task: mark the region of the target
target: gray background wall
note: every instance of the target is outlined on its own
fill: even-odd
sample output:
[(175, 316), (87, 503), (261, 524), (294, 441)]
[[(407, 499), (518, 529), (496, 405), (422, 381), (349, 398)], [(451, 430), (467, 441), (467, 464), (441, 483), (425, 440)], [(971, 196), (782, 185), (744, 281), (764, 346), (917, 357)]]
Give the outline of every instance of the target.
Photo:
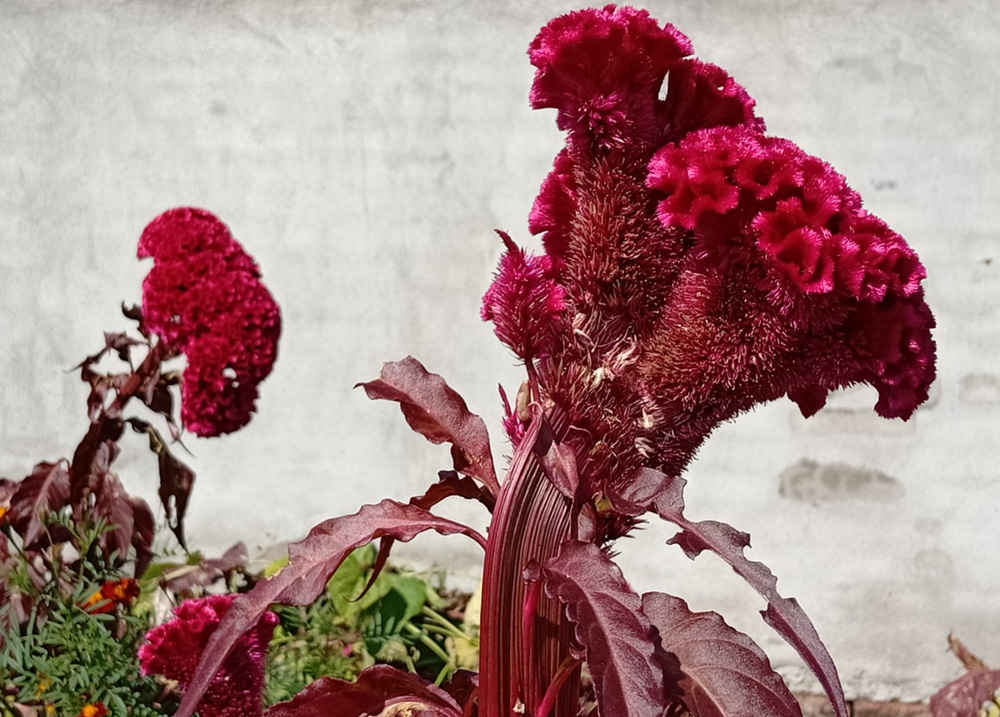
[[(450, 381), (499, 436), (497, 382), (515, 390), (521, 374), (478, 316), (478, 304), (500, 251), (491, 229), (501, 226), (530, 246), (525, 217), (561, 140), (551, 112), (531, 112), (526, 99), (533, 72), (523, 52), (539, 27), (573, 5), (562, 2), (326, 2), (242, 0), (222, 2), (2, 0), (0, 18), (0, 474), (20, 478), (37, 461), (69, 455), (85, 427), (84, 386), (67, 370), (101, 344), (101, 331), (125, 328), (118, 304), (138, 301), (146, 267), (135, 260), (136, 240), (148, 220), (172, 205), (199, 205), (217, 212), (258, 260), (285, 316), (281, 355), (249, 428), (219, 441), (187, 439), (199, 477), (189, 514), (190, 542), (211, 552), (242, 538), (259, 550), (302, 536), (311, 524), (388, 495), (403, 499), (421, 490), (448, 461), (446, 451), (412, 435), (392, 406), (371, 404), (351, 385), (377, 375), (381, 362), (413, 354)], [(724, 519), (753, 534), (752, 557), (766, 561), (815, 619), (853, 696), (922, 698), (959, 671), (944, 647), (950, 629), (1000, 666), (999, 438), (1000, 154), (1000, 5), (993, 0), (760, 0), (650, 0), (649, 10), (688, 33), (701, 57), (728, 68), (754, 95), (772, 133), (789, 137), (834, 164), (879, 214), (910, 240), (928, 267), (927, 297), (938, 318), (939, 375), (930, 403), (907, 424), (877, 419), (870, 390), (848, 391), (808, 422), (787, 402), (770, 405), (719, 429), (690, 469), (690, 515)], [(662, 588), (688, 598), (696, 609), (719, 609), (756, 636), (798, 688), (811, 686), (793, 653), (759, 622), (757, 597), (711, 556), (692, 563), (663, 542), (672, 531), (654, 526), (621, 545), (625, 570), (638, 589)], [(456, 538), (417, 542), (405, 556), (450, 568), (458, 581), (474, 582), (480, 554), (472, 544)], [(137, 438), (127, 449), (121, 472), (128, 488), (154, 498), (153, 462)], [(476, 510), (458, 507), (453, 513), (484, 524)]]

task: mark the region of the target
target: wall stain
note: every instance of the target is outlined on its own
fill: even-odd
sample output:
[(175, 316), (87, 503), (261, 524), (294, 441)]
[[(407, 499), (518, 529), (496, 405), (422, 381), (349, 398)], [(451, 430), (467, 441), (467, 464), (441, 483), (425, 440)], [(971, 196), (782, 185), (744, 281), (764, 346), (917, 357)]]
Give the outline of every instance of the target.
[(807, 502), (835, 502), (853, 500), (879, 502), (900, 500), (906, 491), (898, 480), (878, 470), (839, 463), (822, 463), (804, 458), (784, 469), (780, 475), (779, 495), (789, 499)]
[(963, 403), (987, 404), (1000, 403), (1000, 377), (994, 374), (969, 374), (962, 377), (960, 384), (959, 398)]

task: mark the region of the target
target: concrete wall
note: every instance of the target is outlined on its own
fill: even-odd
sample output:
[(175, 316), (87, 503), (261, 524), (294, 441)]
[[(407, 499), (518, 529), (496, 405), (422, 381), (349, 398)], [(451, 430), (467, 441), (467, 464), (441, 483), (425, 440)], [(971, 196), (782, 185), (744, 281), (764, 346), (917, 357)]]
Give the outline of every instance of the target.
[[(101, 344), (101, 331), (124, 328), (118, 304), (137, 301), (146, 267), (134, 260), (137, 237), (149, 219), (173, 205), (201, 205), (217, 212), (258, 260), (284, 312), (285, 331), (275, 372), (263, 386), (258, 416), (245, 431), (218, 441), (187, 440), (199, 478), (188, 517), (191, 543), (214, 552), (241, 538), (262, 549), (301, 536), (311, 524), (387, 495), (405, 499), (448, 464), (447, 452), (410, 433), (392, 405), (370, 403), (351, 385), (377, 375), (381, 362), (413, 354), (450, 380), (499, 437), (497, 382), (515, 389), (521, 375), (477, 312), (499, 251), (492, 229), (501, 226), (525, 243), (527, 211), (561, 141), (552, 112), (530, 112), (525, 98), (533, 74), (523, 51), (542, 23), (573, 6), (560, 2), (234, 0), (229, 2), (2, 0), (0, 18), (0, 473), (19, 478), (37, 461), (69, 455), (85, 427), (84, 388), (67, 370)], [(939, 377), (929, 405), (907, 424), (877, 419), (869, 390), (847, 392), (809, 422), (788, 402), (770, 405), (718, 430), (689, 471), (691, 516), (722, 518), (754, 535), (753, 558), (765, 560), (816, 620), (852, 696), (921, 698), (958, 673), (957, 662), (943, 650), (950, 629), (998, 666), (1000, 379), (1000, 203), (1000, 5), (993, 0), (758, 0), (654, 0), (649, 10), (691, 35), (700, 56), (729, 68), (754, 96), (771, 129), (830, 161), (919, 252), (928, 268), (927, 296), (938, 317)], [(723, 610), (758, 638), (797, 687), (810, 687), (793, 653), (760, 623), (756, 596), (711, 556), (692, 564), (663, 542), (672, 531), (653, 527), (622, 545), (624, 567), (639, 589), (662, 588), (687, 597), (696, 608)], [(406, 555), (473, 578), (480, 555), (466, 540), (421, 541)], [(126, 486), (153, 499), (153, 463), (136, 438), (121, 465)], [(484, 523), (473, 509), (456, 514)]]

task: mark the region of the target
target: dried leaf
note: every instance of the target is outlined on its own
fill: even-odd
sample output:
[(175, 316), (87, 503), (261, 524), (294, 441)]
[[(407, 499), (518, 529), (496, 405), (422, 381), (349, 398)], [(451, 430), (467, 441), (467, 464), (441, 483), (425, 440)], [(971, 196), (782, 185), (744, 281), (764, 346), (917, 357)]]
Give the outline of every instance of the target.
[(642, 598), (642, 609), (659, 633), (661, 647), (678, 658), (684, 675), (680, 682), (684, 701), (689, 710), (700, 717), (724, 717), (741, 714), (775, 717), (802, 717), (801, 709), (780, 676), (773, 671), (765, 654), (750, 638), (727, 625), (721, 616), (713, 612), (692, 613), (683, 600), (663, 593), (645, 593)]
[(152, 547), (155, 536), (155, 523), (153, 514), (147, 502), (141, 498), (133, 496), (130, 500), (132, 505), (133, 517), (133, 523), (132, 546), (135, 550), (135, 559), (134, 574), (137, 578), (143, 575), (153, 556)]
[(289, 563), (271, 578), (257, 583), (251, 591), (237, 598), (207, 644), (176, 717), (190, 717), (212, 678), (232, 648), (246, 631), (252, 628), (273, 602), (295, 605), (309, 604), (322, 594), (331, 576), (352, 551), (379, 538), (387, 537), (406, 542), (423, 532), (433, 530), (445, 535), (462, 534), (471, 537), (485, 547), (485, 540), (478, 532), (467, 526), (435, 515), (421, 508), (386, 499), (377, 504), (364, 506), (357, 513), (327, 520), (314, 527), (305, 539), (289, 546)]
[(134, 529), (134, 512), (132, 498), (125, 490), (117, 476), (112, 471), (106, 471), (100, 478), (95, 494), (96, 498), (93, 509), (95, 516), (104, 520), (110, 529), (101, 535), (98, 541), (106, 557), (117, 554), (116, 564), (120, 564), (128, 558), (129, 549), (132, 544)]
[(569, 618), (575, 625), (576, 640), (584, 649), (602, 714), (635, 717), (661, 717), (669, 703), (662, 666), (656, 655), (651, 624), (642, 611), (640, 598), (627, 583), (617, 565), (598, 547), (590, 543), (567, 541), (561, 547), (559, 553), (539, 569), (546, 593), (564, 604)]
[(165, 511), (168, 525), (182, 547), (187, 548), (184, 533), (184, 525), (183, 521), (195, 478), (195, 472), (174, 456), (161, 441), (161, 448), (158, 452), (160, 484), (158, 490), (158, 494)]
[(379, 379), (360, 384), (369, 398), (398, 402), (408, 425), (434, 443), (451, 443), (455, 470), (479, 478), (495, 496), (499, 494), (499, 487), (494, 466), (487, 429), (482, 419), (469, 411), (465, 401), (438, 375), (430, 373), (414, 358), (408, 357), (400, 361), (384, 364)]
[(949, 648), (958, 658), (966, 669), (971, 671), (978, 670), (990, 670), (989, 666), (980, 658), (971, 652), (960, 640), (959, 640), (949, 633), (948, 638)]

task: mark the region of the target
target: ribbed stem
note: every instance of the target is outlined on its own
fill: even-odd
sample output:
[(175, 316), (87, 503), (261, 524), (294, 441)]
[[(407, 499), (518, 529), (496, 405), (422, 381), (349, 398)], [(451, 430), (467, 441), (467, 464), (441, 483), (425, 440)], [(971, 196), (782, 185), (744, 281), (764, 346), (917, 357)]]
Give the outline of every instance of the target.
[[(534, 440), (527, 437), (517, 447), (495, 508), (488, 538), (485, 559), (480, 641), (479, 717), (512, 717), (518, 698), (524, 703), (524, 715), (533, 716), (569, 651), (572, 629), (560, 605), (542, 594), (537, 603), (534, 624), (525, 631), (524, 616), (527, 589), (523, 575), (525, 567), (532, 561), (543, 563), (557, 553), (560, 545), (570, 535), (571, 507), (568, 500), (547, 479), (533, 449)], [(552, 713), (552, 717), (573, 717), (577, 714), (578, 670), (566, 683)]]

